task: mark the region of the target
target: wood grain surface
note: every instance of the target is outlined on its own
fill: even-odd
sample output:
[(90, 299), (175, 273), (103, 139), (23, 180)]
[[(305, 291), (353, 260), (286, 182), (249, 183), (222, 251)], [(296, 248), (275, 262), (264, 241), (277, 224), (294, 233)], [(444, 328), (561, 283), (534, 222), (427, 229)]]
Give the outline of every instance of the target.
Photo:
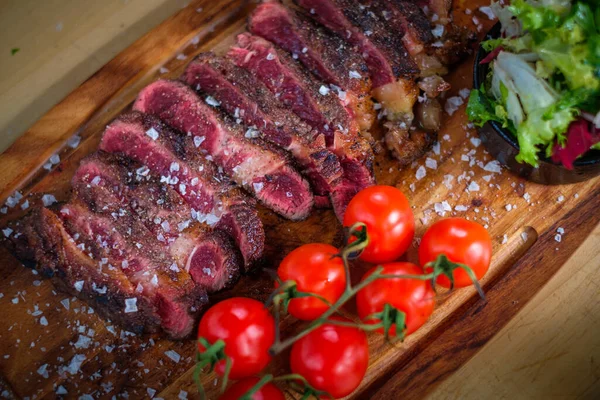
[[(469, 128), (462, 109), (445, 119), (438, 147), (424, 159), (401, 172), (388, 154), (377, 155), (376, 171), (379, 183), (397, 185), (407, 193), (417, 218), (417, 237), (440, 215), (434, 211), (436, 203), (447, 202), (453, 209), (460, 204), (469, 210), (445, 213), (467, 217), (488, 226), (494, 240), (494, 262), (483, 283), (488, 295), (488, 302), (480, 302), (471, 288), (440, 297), (438, 308), (429, 322), (397, 348), (387, 346), (378, 335), (370, 335), (371, 367), (355, 398), (421, 398), (462, 365), (523, 307), (567, 260), (598, 223), (599, 179), (572, 186), (546, 187), (522, 181), (507, 172), (496, 173), (473, 128)], [(127, 393), (132, 398), (151, 397), (176, 398), (182, 390), (192, 395), (196, 390), (191, 379), (195, 340), (171, 342), (158, 335), (137, 337), (123, 332), (104, 321), (78, 301), (70, 298), (67, 310), (65, 296), (18, 263), (5, 249), (0, 253), (0, 271), (5, 278), (0, 285), (0, 304), (5, 310), (0, 317), (0, 387), (18, 397), (33, 396), (51, 398), (65, 389), (72, 398), (85, 394), (109, 398), (114, 394)], [(237, 1), (196, 1), (125, 50), (42, 118), (0, 158), (4, 172), (0, 179), (1, 201), (19, 189), (33, 206), (43, 193), (54, 193), (59, 200), (68, 198), (68, 182), (80, 159), (95, 149), (103, 126), (129, 105), (139, 89), (159, 75), (160, 66), (169, 69), (165, 75), (176, 77), (194, 54), (211, 49), (223, 50), (232, 42), (233, 34), (242, 30), (249, 7)], [(261, 209), (268, 237), (264, 267), (271, 268), (291, 249), (303, 243), (315, 241), (339, 243), (342, 231), (331, 211), (319, 211), (302, 223), (291, 223)], [(272, 288), (267, 275), (258, 271), (229, 292), (215, 296), (213, 300), (235, 294), (264, 299)], [(472, 60), (467, 60), (451, 74), (452, 96), (471, 85)], [(59, 153), (62, 161), (49, 172), (41, 168), (52, 154)], [(82, 136), (82, 143), (74, 150), (64, 144), (74, 133)], [(285, 355), (272, 364), (271, 371), (277, 373), (287, 370)], [(216, 397), (215, 376), (204, 378), (211, 399)], [(300, 324), (286, 318), (283, 331), (290, 332)], [(559, 244), (555, 239), (558, 226), (569, 232)], [(368, 266), (359, 264), (354, 267), (357, 280)], [(426, 170), (426, 177), (418, 181), (415, 176), (418, 169)], [(5, 218), (14, 218), (25, 212), (16, 208)], [(469, 22), (458, 5), (458, 20)], [(406, 258), (415, 261), (415, 245)], [(485, 2), (468, 2), (472, 9)]]

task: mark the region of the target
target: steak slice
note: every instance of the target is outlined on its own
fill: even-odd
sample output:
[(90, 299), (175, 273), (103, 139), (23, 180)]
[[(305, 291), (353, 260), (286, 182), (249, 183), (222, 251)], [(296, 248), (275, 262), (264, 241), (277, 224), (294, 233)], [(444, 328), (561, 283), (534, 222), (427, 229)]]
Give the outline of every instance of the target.
[(354, 48), (338, 37), (330, 33), (299, 13), (287, 8), (277, 1), (271, 1), (259, 5), (250, 16), (248, 27), (251, 32), (272, 42), (292, 54), (312, 73), (326, 83), (337, 86), (346, 92), (344, 104), (350, 107), (357, 119), (361, 130), (369, 130), (375, 119), (375, 113), (371, 96), (371, 81), (366, 64)]
[(327, 149), (324, 136), (310, 127), (296, 116), (281, 106), (265, 86), (247, 71), (235, 65), (228, 59), (217, 56), (212, 53), (203, 53), (190, 63), (182, 76), (182, 80), (190, 86), (214, 98), (221, 104), (221, 108), (235, 118), (237, 122), (242, 122), (253, 129), (259, 129), (264, 138), (290, 152), (308, 177), (316, 194), (320, 196), (327, 196), (331, 191), (331, 185), (343, 174), (337, 156)]
[(159, 243), (147, 234), (145, 227), (135, 219), (125, 215), (115, 219), (94, 213), (79, 201), (75, 200), (62, 207), (59, 214), (71, 236), (81, 242), (81, 249), (89, 252), (90, 258), (98, 260), (101, 267), (120, 269), (136, 287), (136, 292), (150, 299), (160, 319), (162, 328), (173, 338), (183, 338), (189, 335), (194, 327), (197, 314), (208, 300), (204, 288), (195, 284), (188, 273), (176, 267), (172, 258), (165, 256)]
[(121, 116), (110, 124), (105, 131), (99, 148), (110, 153), (121, 154), (145, 166), (153, 177), (170, 185), (185, 201), (192, 209), (191, 214), (193, 218), (225, 231), (233, 237), (244, 258), (246, 269), (261, 257), (264, 247), (264, 230), (255, 207), (255, 201), (233, 185), (227, 178), (217, 170), (216, 166), (199, 155), (195, 148), (194, 140), (189, 136), (176, 134), (156, 118), (135, 111)]
[(83, 201), (94, 211), (117, 218), (121, 216), (133, 216), (141, 221), (148, 230), (162, 243), (168, 248), (170, 256), (176, 261), (178, 268), (182, 268), (191, 275), (195, 282), (203, 287), (210, 293), (230, 287), (239, 279), (242, 261), (238, 250), (232, 245), (231, 240), (225, 233), (196, 226), (188, 228), (193, 221), (191, 217), (191, 207), (169, 186), (159, 184), (151, 180), (146, 168), (135, 165), (126, 166), (121, 158), (98, 152), (84, 159), (72, 179), (75, 196)]
[(300, 6), (309, 12), (310, 16), (334, 32), (349, 43), (357, 47), (368, 65), (374, 89), (372, 94), (382, 105), (385, 110), (389, 120), (404, 120), (409, 126), (413, 119), (412, 109), (418, 97), (418, 90), (415, 80), (419, 73), (419, 69), (402, 42), (402, 34), (391, 34), (385, 21), (376, 14), (376, 10), (352, 0), (293, 0)]
[(305, 219), (311, 212), (314, 201), (309, 185), (289, 163), (285, 156), (272, 150), (263, 141), (246, 139), (243, 131), (229, 119), (225, 119), (204, 103), (193, 90), (180, 82), (160, 80), (149, 85), (140, 92), (133, 108), (144, 113), (155, 115), (169, 125), (182, 132), (186, 132), (200, 142), (200, 148), (238, 184), (253, 194), (267, 207), (288, 219), (295, 220)]
[(373, 184), (374, 180), (372, 171), (373, 163), (373, 153), (368, 143), (359, 135), (357, 123), (340, 102), (338, 97), (332, 92), (320, 92), (319, 83), (304, 71), (300, 67), (292, 58), (269, 42), (259, 37), (245, 33), (238, 36), (238, 45), (230, 49), (229, 55), (237, 65), (247, 69), (266, 85), (284, 105), (291, 108), (297, 115), (326, 136), (328, 146), (339, 158), (344, 172), (343, 176), (332, 192), (332, 200), (337, 216), (341, 219), (349, 200), (360, 190)]
[[(44, 275), (51, 278), (56, 287), (87, 302), (100, 315), (117, 323), (125, 329), (136, 333), (149, 332), (158, 332), (161, 320), (151, 299), (136, 292), (135, 287), (120, 268), (110, 268), (106, 265), (99, 265), (98, 261), (89, 257), (69, 234), (58, 216), (47, 208), (36, 208), (21, 220), (11, 225), (14, 233), (10, 236), (7, 243), (17, 258), (28, 266), (34, 267)], [(127, 302), (134, 301), (137, 311), (128, 312)]]

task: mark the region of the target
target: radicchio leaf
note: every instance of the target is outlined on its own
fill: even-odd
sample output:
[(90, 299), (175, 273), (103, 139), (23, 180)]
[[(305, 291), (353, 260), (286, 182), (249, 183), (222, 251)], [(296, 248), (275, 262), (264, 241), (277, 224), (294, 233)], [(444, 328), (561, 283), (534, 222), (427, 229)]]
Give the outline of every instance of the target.
[(561, 163), (568, 169), (573, 169), (573, 164), (576, 159), (590, 150), (592, 146), (600, 141), (600, 133), (596, 129), (592, 129), (590, 124), (585, 119), (580, 119), (570, 124), (566, 137), (566, 142), (564, 148), (558, 144), (555, 146), (552, 157), (553, 162)]

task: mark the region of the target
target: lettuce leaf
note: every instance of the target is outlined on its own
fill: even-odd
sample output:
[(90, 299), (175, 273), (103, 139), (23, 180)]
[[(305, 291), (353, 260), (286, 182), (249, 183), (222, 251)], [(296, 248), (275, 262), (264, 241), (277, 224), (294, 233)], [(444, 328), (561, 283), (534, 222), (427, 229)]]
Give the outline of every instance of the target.
[(517, 134), (513, 124), (508, 118), (508, 114), (504, 106), (495, 101), (488, 96), (483, 88), (479, 90), (475, 89), (471, 91), (467, 107), (467, 111), (468, 119), (476, 125), (480, 127), (491, 120), (499, 123), (514, 134)]

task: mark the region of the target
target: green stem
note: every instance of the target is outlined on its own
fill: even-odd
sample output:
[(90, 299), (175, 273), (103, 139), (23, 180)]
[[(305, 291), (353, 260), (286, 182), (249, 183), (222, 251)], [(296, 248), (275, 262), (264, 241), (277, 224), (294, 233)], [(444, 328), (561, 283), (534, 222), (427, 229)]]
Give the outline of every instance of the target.
[(252, 396), (258, 392), (263, 386), (274, 380), (274, 376), (270, 374), (266, 374), (268, 375), (263, 376), (253, 387), (241, 396), (239, 400), (252, 400)]

